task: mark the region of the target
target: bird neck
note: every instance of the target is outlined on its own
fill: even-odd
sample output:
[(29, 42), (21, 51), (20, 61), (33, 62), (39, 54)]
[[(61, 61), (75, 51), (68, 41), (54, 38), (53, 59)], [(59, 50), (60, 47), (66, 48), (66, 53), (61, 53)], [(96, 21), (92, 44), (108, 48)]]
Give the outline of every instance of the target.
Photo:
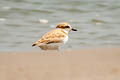
[(68, 30), (64, 29), (63, 31), (68, 34), (70, 32)]
[(68, 31), (64, 29), (60, 30), (65, 34), (68, 35), (69, 31)]

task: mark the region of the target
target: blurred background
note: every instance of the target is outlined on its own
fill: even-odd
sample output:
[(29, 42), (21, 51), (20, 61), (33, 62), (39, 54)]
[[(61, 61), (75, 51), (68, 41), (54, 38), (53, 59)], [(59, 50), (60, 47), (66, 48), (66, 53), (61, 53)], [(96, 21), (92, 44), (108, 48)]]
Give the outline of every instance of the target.
[(38, 50), (38, 48), (33, 48), (31, 45), (36, 41), (44, 34), (48, 31), (54, 28), (58, 23), (63, 22), (65, 21), (70, 23), (73, 27), (77, 28), (79, 30), (76, 32), (70, 32), (69, 39), (68, 43), (65, 45), (63, 49), (75, 49), (97, 47), (120, 47), (120, 0), (0, 0), (0, 51), (11, 51), (32, 50)]

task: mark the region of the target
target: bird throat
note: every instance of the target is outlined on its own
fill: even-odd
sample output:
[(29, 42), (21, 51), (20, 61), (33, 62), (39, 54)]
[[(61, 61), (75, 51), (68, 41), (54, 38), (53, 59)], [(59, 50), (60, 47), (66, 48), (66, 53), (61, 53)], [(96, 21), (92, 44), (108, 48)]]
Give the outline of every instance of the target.
[(68, 35), (68, 31), (66, 30), (60, 30), (66, 35)]

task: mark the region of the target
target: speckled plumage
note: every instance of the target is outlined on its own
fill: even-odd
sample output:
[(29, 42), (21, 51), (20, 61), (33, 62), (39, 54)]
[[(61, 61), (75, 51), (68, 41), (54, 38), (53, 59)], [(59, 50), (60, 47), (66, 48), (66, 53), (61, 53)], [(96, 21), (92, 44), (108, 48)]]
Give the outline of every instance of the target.
[(58, 49), (59, 46), (55, 44), (62, 43), (66, 43), (68, 39), (68, 34), (69, 32), (72, 28), (68, 23), (64, 22), (65, 23), (61, 23), (57, 25), (56, 29), (51, 30), (51, 31), (46, 33), (41, 39), (35, 42), (32, 46), (38, 46), (42, 49), (45, 50), (49, 50)]

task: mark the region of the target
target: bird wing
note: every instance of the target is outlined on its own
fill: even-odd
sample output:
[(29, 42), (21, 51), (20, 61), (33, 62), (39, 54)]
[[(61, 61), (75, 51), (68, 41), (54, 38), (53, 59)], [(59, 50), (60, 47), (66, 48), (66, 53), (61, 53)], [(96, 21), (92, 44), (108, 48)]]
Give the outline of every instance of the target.
[(44, 44), (57, 43), (58, 43), (62, 42), (66, 35), (61, 31), (57, 29), (56, 29), (54, 30), (53, 30), (47, 33), (39, 40), (33, 44), (33, 46), (41, 44), (41, 43)]

